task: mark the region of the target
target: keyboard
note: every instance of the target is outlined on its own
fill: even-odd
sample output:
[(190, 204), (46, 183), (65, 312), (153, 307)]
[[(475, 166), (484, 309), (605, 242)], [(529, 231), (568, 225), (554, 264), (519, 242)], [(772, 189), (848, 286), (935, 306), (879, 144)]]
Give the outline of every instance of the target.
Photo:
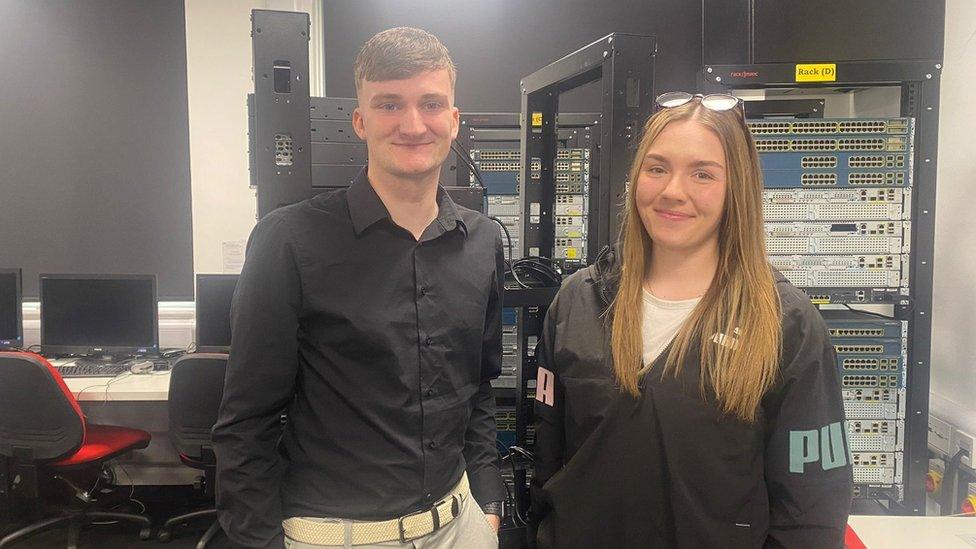
[(75, 363), (59, 366), (57, 369), (63, 378), (82, 377), (114, 377), (122, 373), (129, 371), (129, 365), (118, 363), (82, 363)]

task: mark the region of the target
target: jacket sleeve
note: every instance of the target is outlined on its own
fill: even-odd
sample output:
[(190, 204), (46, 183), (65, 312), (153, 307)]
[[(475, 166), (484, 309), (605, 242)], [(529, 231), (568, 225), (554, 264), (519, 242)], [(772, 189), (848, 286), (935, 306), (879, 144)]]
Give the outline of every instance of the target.
[(495, 397), (490, 382), (500, 374), (502, 358), (502, 311), (504, 291), (504, 258), (500, 235), (495, 239), (495, 272), (486, 312), (482, 346), (481, 380), (478, 392), (473, 396), (473, 409), (465, 435), (465, 444), (463, 452), (472, 493), (475, 500), (480, 504), (505, 500), (505, 488), (501, 480), (496, 439)]
[(297, 369), (297, 337), (301, 299), (301, 285), (293, 248), (289, 241), (287, 228), (282, 220), (271, 214), (256, 226), (249, 239), (246, 261), (235, 291), (231, 312), (232, 341), (221, 406), (213, 434), (217, 458), (217, 507), (220, 524), (235, 547), (283, 547), (280, 482), (287, 463), (276, 449), (282, 431), (280, 416), (293, 396)]
[(538, 368), (534, 414), (535, 443), (534, 454), (534, 472), (530, 486), (530, 499), (531, 503), (528, 517), (527, 540), (530, 547), (536, 547), (539, 526), (552, 509), (543, 489), (545, 483), (562, 468), (565, 441), (564, 432), (564, 393), (559, 376), (559, 369), (554, 360), (555, 329), (558, 318), (558, 295), (549, 307), (544, 321), (542, 336), (536, 350)]
[(821, 316), (805, 296), (790, 294), (784, 297), (783, 362), (780, 381), (763, 403), (767, 420), (765, 462), (765, 472), (769, 498), (770, 524), (766, 548), (842, 547), (852, 496), (852, 470), (845, 425), (841, 386), (833, 347)]

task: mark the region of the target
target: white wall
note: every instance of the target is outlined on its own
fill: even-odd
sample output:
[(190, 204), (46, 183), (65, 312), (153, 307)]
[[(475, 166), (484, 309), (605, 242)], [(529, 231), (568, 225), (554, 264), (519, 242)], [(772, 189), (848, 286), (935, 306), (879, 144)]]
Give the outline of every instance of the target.
[(245, 240), (254, 226), (256, 206), (254, 191), (249, 188), (246, 94), (253, 92), (251, 68), (252, 56), (250, 13), (253, 8), (309, 12), (312, 20), (310, 39), (310, 76), (311, 96), (324, 95), (324, 73), (321, 69), (321, 0), (185, 0), (187, 56), (194, 269), (196, 273), (217, 273), (234, 271), (223, 267), (222, 243)]
[(976, 62), (976, 3), (971, 0), (947, 0), (944, 63), (941, 85), (935, 256), (931, 391), (930, 411), (971, 433), (976, 433), (976, 285), (973, 281), (976, 276), (976, 138), (976, 86), (971, 71)]

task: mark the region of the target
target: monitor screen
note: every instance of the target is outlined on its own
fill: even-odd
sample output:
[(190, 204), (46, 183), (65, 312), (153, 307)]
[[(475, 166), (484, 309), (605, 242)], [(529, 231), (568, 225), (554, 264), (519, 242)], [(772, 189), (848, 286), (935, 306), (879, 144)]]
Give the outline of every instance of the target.
[(15, 347), (23, 347), (22, 315), (22, 300), (21, 273), (19, 269), (0, 269), (0, 348)]
[(231, 343), (230, 308), (237, 281), (239, 276), (235, 274), (229, 275), (197, 275), (196, 284), (196, 343), (198, 347), (229, 347)]
[(156, 280), (154, 275), (40, 275), (41, 322), (41, 344), (46, 354), (141, 354), (158, 352)]

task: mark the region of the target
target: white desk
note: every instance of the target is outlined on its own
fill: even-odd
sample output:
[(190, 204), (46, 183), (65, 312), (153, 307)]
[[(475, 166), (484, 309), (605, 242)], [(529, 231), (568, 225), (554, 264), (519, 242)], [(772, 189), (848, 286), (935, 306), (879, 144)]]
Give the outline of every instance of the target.
[(105, 401), (163, 401), (167, 401), (170, 376), (170, 371), (163, 371), (144, 374), (134, 374), (126, 372), (115, 377), (81, 377), (65, 378), (64, 380), (68, 388), (79, 402), (94, 401), (98, 402)]
[(922, 549), (926, 548), (941, 549), (976, 549), (976, 517), (913, 517), (865, 516), (850, 516), (849, 523), (867, 549)]

